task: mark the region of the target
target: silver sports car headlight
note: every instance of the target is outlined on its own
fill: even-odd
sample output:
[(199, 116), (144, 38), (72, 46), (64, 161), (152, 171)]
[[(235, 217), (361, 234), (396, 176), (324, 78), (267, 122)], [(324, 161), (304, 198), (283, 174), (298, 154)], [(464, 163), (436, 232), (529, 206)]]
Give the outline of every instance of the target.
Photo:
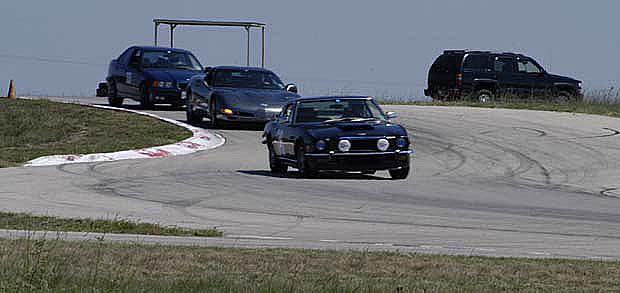
[(379, 139), (377, 142), (377, 149), (381, 151), (386, 151), (389, 147), (390, 145), (388, 140), (386, 139)]
[(338, 149), (342, 152), (348, 152), (351, 148), (351, 143), (349, 140), (343, 139), (344, 140), (340, 140), (338, 144)]

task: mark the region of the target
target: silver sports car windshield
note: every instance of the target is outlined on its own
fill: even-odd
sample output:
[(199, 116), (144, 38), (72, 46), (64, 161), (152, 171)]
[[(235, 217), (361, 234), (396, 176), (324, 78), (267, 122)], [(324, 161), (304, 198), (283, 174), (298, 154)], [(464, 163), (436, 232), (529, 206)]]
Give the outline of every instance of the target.
[(278, 76), (273, 73), (267, 71), (251, 70), (242, 70), (218, 69), (215, 73), (213, 80), (213, 86), (220, 87), (245, 88), (263, 89), (284, 90), (285, 86)]
[(295, 117), (296, 123), (311, 123), (322, 122), (326, 123), (335, 122), (352, 122), (378, 120), (386, 120), (385, 116), (379, 107), (374, 103), (372, 99), (344, 99), (323, 100), (317, 101), (303, 101), (298, 104)]

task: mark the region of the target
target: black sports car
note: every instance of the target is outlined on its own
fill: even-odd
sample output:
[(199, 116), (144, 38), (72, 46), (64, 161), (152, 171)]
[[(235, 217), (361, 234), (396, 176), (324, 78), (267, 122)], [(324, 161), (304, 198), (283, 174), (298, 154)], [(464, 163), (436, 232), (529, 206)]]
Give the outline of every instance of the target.
[(209, 117), (212, 126), (217, 127), (220, 122), (245, 122), (264, 123), (272, 119), (281, 111), (282, 107), (287, 101), (298, 97), (296, 86), (291, 84), (285, 86), (278, 76), (271, 71), (263, 68), (226, 66), (220, 66), (209, 69), (207, 73), (192, 77), (187, 88), (188, 105), (186, 109), (187, 121), (194, 123), (200, 121), (205, 117)]
[(289, 101), (275, 120), (266, 124), (263, 136), (268, 148), (270, 169), (275, 173), (285, 173), (289, 166), (297, 168), (303, 177), (313, 177), (319, 170), (360, 171), (364, 174), (373, 174), (378, 170), (388, 170), (393, 179), (404, 179), (408, 176), (410, 168), (410, 144), (406, 129), (400, 125), (391, 123), (389, 119), (397, 117), (394, 112), (384, 113), (375, 101), (370, 97), (346, 97), (330, 97), (300, 98)]

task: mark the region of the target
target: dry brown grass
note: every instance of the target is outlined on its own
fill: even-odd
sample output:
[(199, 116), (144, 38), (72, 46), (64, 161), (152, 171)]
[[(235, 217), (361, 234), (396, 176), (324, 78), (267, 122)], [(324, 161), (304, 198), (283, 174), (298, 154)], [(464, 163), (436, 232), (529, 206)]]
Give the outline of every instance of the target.
[(473, 257), (428, 255), (410, 253), (279, 249), (241, 249), (159, 246), (97, 242), (77, 242), (18, 240), (0, 240), (0, 290), (85, 291), (161, 292), (165, 291), (192, 292), (508, 292), (516, 291), (525, 292), (618, 292), (620, 288), (620, 266), (618, 262)]

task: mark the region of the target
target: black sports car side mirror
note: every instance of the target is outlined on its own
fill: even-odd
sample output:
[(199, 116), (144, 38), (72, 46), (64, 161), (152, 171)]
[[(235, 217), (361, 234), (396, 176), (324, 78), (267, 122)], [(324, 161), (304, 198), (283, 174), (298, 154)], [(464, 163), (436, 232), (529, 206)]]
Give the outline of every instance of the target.
[(286, 91), (288, 91), (294, 93), (298, 93), (298, 89), (296, 85), (294, 84), (287, 84), (286, 87)]
[(386, 112), (386, 115), (388, 119), (394, 119), (398, 117), (398, 114), (395, 112), (393, 112), (389, 111), (391, 112)]

